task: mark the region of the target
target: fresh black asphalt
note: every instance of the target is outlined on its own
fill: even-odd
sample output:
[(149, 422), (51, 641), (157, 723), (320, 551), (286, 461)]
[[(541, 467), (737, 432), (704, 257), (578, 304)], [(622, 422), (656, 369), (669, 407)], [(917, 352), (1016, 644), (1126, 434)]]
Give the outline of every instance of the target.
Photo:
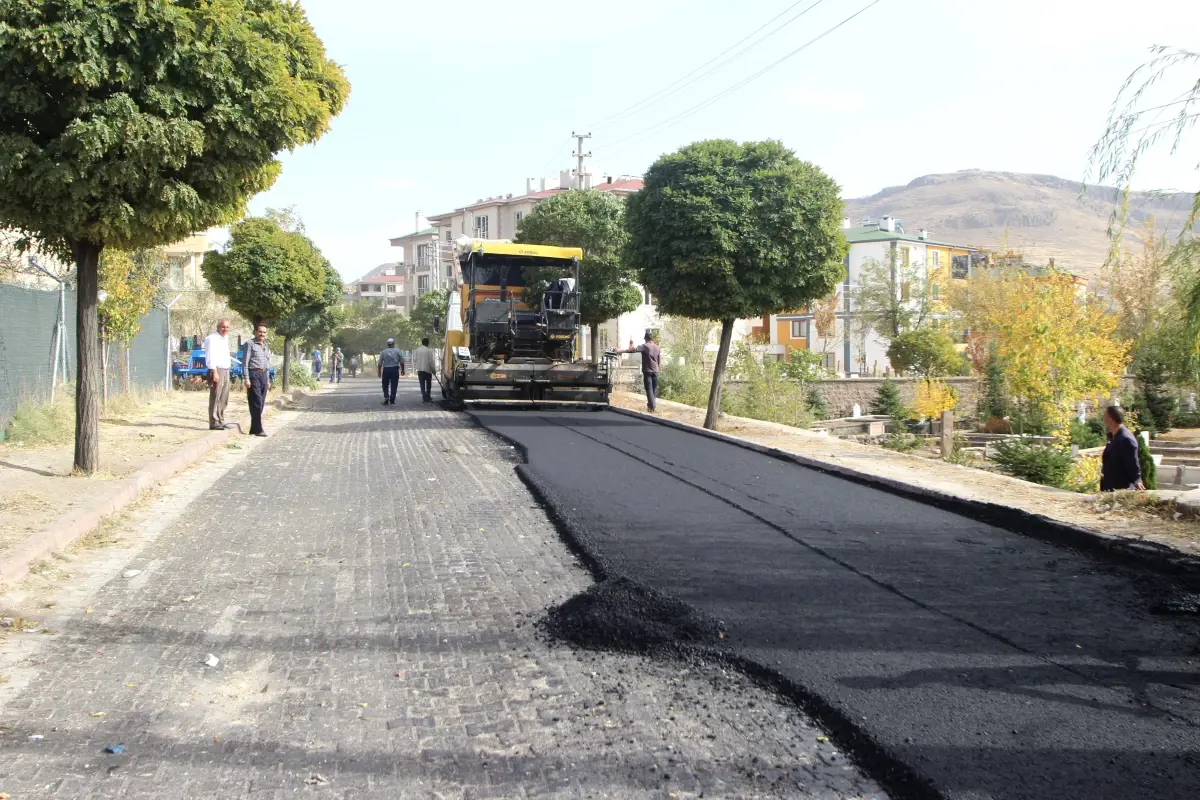
[(771, 672), (822, 708), (828, 723), (896, 795), (985, 798), (1193, 800), (1200, 796), (1200, 618), (1152, 614), (1150, 608), (1186, 589), (1150, 572), (1111, 563), (835, 476), (694, 434), (611, 412), (475, 411), (479, 423), (525, 450), (524, 476), (605, 577), (622, 577), (677, 598), (724, 623), (735, 656)]

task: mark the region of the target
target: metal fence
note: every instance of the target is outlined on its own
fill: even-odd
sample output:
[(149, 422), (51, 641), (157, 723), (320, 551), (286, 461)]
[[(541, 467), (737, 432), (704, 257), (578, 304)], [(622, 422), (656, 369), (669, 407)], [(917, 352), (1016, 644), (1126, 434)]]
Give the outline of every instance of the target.
[[(60, 314), (60, 293), (0, 285), (0, 430), (5, 426), (20, 403), (27, 399), (45, 400), (49, 397), (54, 369), (56, 330)], [(131, 385), (142, 387), (165, 385), (167, 369), (165, 312), (154, 309), (141, 320), (141, 331), (131, 344), (127, 360), (122, 349), (114, 345), (108, 347), (108, 385), (110, 393), (121, 391), (123, 369), (128, 367)], [(73, 381), (76, 374), (76, 293), (68, 289), (65, 299), (64, 344), (68, 378)]]

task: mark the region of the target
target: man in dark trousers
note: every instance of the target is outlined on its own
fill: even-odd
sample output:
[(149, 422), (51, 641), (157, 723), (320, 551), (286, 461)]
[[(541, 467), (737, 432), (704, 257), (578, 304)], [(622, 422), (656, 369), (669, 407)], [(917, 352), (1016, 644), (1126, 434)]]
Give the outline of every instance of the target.
[(1143, 490), (1138, 441), (1134, 435), (1124, 424), (1124, 414), (1120, 406), (1110, 406), (1105, 411), (1103, 421), (1110, 437), (1103, 452), (1102, 459), (1101, 491), (1111, 491), (1131, 489)]
[(653, 413), (656, 409), (656, 402), (661, 356), (661, 349), (654, 341), (653, 332), (646, 331), (644, 344), (626, 349), (613, 351), (618, 354), (639, 352), (642, 358), (643, 381), (647, 399), (648, 410)]
[(400, 350), (395, 347), (395, 340), (390, 337), (387, 341), (387, 348), (380, 353), (378, 361), (378, 374), (381, 378), (384, 397), (383, 405), (394, 405), (400, 376), (403, 369), (403, 355)]
[(260, 322), (254, 329), (254, 339), (247, 343), (245, 351), (245, 361), (244, 365), (251, 422), (249, 434), (260, 437), (267, 437), (262, 425), (262, 416), (269, 387), (270, 352), (266, 340), (267, 327)]
[(417, 373), (423, 402), (432, 403), (431, 387), (433, 378), (436, 373), (436, 357), (433, 350), (429, 346), (429, 339), (426, 337), (421, 339), (421, 345), (414, 354), (414, 368)]

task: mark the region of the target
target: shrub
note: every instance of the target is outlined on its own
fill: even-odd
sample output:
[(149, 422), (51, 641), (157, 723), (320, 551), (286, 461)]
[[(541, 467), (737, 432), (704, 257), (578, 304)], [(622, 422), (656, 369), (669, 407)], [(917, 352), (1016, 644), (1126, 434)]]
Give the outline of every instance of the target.
[(907, 453), (913, 452), (921, 447), (923, 441), (918, 437), (908, 433), (891, 433), (881, 443), (882, 447), (898, 452)]
[(1067, 476), (1064, 487), (1076, 492), (1092, 494), (1099, 492), (1101, 470), (1101, 459), (1097, 457), (1083, 457), (1074, 462)]
[(723, 410), (732, 415), (773, 422), (799, 427), (807, 427), (813, 420), (808, 408), (806, 386), (802, 383), (787, 379), (780, 363), (776, 361), (760, 361), (755, 352), (747, 345), (741, 343), (733, 353), (730, 364), (733, 374), (742, 379), (743, 384), (734, 391), (726, 392), (728, 403), (723, 402)]
[(914, 410), (918, 415), (934, 420), (940, 418), (943, 411), (953, 411), (958, 405), (958, 393), (954, 388), (941, 381), (933, 379), (924, 379), (917, 384), (914, 403)]
[(1088, 449), (1103, 446), (1106, 442), (1106, 437), (1102, 430), (1098, 433), (1090, 422), (1081, 423), (1077, 420), (1073, 420), (1070, 426), (1070, 442), (1081, 449)]
[(909, 418), (911, 413), (901, 400), (898, 387), (892, 380), (886, 379), (880, 386), (870, 408), (871, 414), (887, 416), (897, 421), (901, 421)]
[(815, 386), (809, 388), (807, 396), (807, 404), (810, 412), (815, 420), (823, 420), (828, 419), (829, 413), (828, 408), (819, 390)]
[(1141, 436), (1138, 435), (1139, 460), (1141, 469), (1143, 486), (1148, 490), (1153, 490), (1157, 489), (1157, 469), (1147, 445)]
[(297, 359), (293, 359), (289, 361), (288, 378), (288, 384), (290, 388), (314, 389), (319, 388), (319, 381), (311, 374), (311, 368), (301, 362)]
[(1137, 406), (1143, 410), (1142, 423), (1158, 433), (1165, 433), (1171, 429), (1172, 416), (1176, 409), (1176, 400), (1168, 392), (1167, 385), (1168, 381), (1165, 365), (1157, 361), (1148, 361), (1137, 368), (1136, 378), (1138, 385)]
[(1009, 403), (1006, 388), (1006, 381), (1003, 369), (1003, 365), (994, 346), (990, 350), (986, 366), (985, 390), (979, 404), (978, 414), (983, 419), (1002, 419), (1008, 416), (1009, 410)]
[(967, 441), (965, 436), (955, 434), (953, 440), (951, 453), (945, 460), (949, 463), (962, 466), (973, 466), (976, 460), (976, 455), (967, 448)]
[(1189, 411), (1178, 412), (1174, 415), (1173, 422), (1174, 426), (1180, 428), (1200, 428), (1200, 411), (1193, 412)]
[(28, 399), (20, 403), (4, 431), (5, 440), (24, 445), (43, 445), (68, 443), (74, 438), (75, 416), (73, 385), (64, 385), (59, 387), (54, 404)]
[(1021, 439), (1003, 440), (996, 445), (992, 459), (1005, 473), (1021, 479), (1044, 485), (1060, 488), (1064, 486), (1073, 464), (1070, 454), (1059, 448), (1045, 446), (1031, 443)]
[[(660, 374), (659, 394), (663, 399), (697, 407), (703, 407), (707, 405), (711, 382), (711, 373), (700, 364), (686, 363), (682, 365), (673, 360), (663, 368)], [(639, 379), (636, 383), (635, 391), (642, 392)]]
[(1008, 420), (999, 418), (993, 418), (988, 420), (981, 425), (981, 432), (991, 434), (1009, 434), (1013, 433), (1011, 424)]
[(898, 370), (905, 373), (911, 372), (924, 377), (958, 374), (962, 366), (962, 359), (956, 350), (953, 340), (948, 333), (942, 330), (929, 328), (921, 328), (899, 334), (892, 341), (887, 352), (891, 364)]

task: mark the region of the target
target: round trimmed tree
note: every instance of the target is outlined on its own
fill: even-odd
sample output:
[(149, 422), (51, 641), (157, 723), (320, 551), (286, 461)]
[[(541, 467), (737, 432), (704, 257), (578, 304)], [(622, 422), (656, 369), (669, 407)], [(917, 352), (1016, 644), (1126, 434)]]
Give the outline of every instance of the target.
[(330, 60), (300, 5), (288, 0), (224, 0), (218, 3), (117, 0), (0, 0), (0, 185), (0, 225), (23, 231), (26, 245), (35, 243), (73, 259), (78, 272), (75, 468), (83, 474), (99, 467), (99, 404), (97, 288), (100, 255), (106, 247), (130, 250), (166, 245), (242, 217), (249, 197), (270, 187), (281, 169), (275, 154), (317, 140), (344, 104), (350, 89), (341, 69)]
[(726, 139), (695, 143), (659, 159), (647, 172), (644, 189), (627, 199), (628, 259), (639, 267), (643, 284), (657, 297), (659, 310), (666, 314), (717, 321), (721, 323), (721, 338), (705, 422), (706, 428), (715, 428), (735, 321), (800, 309), (830, 294), (844, 275), (844, 260), (849, 249), (841, 228), (843, 208), (838, 185), (817, 166), (801, 160), (777, 141), (738, 143)]

